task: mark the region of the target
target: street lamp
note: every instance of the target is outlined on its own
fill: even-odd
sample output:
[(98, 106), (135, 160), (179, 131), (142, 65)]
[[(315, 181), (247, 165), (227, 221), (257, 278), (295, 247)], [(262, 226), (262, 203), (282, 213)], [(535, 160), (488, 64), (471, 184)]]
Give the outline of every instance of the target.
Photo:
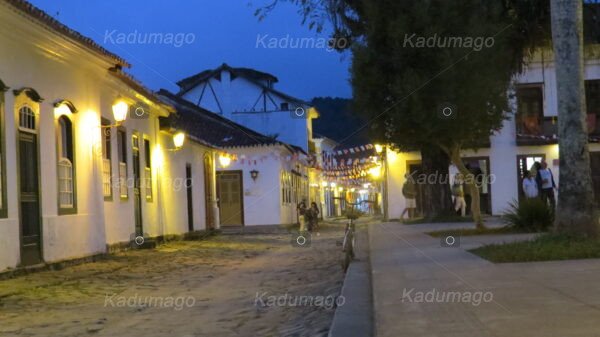
[(231, 159), (229, 156), (221, 154), (219, 157), (219, 162), (221, 166), (221, 167), (226, 168), (230, 165), (231, 161)]
[(126, 120), (129, 107), (126, 102), (122, 101), (124, 100), (119, 100), (112, 106), (113, 116), (118, 126), (118, 124), (120, 124)]
[(173, 135), (173, 142), (176, 150), (177, 150), (181, 149), (184, 143), (185, 139), (185, 133), (181, 132), (177, 132), (177, 133)]

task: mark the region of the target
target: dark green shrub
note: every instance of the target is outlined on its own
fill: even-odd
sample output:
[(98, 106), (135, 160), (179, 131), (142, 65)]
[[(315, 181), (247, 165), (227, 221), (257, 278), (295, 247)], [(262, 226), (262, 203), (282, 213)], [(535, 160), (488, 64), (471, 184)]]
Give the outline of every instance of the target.
[(554, 215), (550, 207), (539, 198), (532, 198), (530, 199), (524, 199), (520, 202), (514, 201), (509, 204), (509, 210), (503, 215), (503, 219), (510, 225), (527, 231), (536, 232), (547, 231), (552, 225), (554, 221)]

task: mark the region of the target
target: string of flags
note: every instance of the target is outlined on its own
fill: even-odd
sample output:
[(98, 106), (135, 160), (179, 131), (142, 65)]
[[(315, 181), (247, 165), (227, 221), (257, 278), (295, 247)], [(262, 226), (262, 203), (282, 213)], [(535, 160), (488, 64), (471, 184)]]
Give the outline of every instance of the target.
[(373, 161), (373, 159), (376, 155), (375, 146), (372, 144), (367, 144), (354, 147), (332, 151), (323, 151), (321, 155), (322, 163), (321, 169), (328, 171), (339, 169), (345, 169), (348, 167), (354, 167), (363, 165)]
[[(370, 181), (370, 171), (380, 165), (375, 146), (371, 144), (362, 145), (333, 151), (324, 151), (320, 154), (316, 156), (312, 155), (308, 155), (299, 152), (285, 155), (275, 151), (267, 153), (253, 155), (249, 154), (236, 154), (225, 152), (219, 153), (220, 157), (228, 158), (228, 161), (237, 162), (238, 165), (253, 166), (261, 164), (270, 159), (296, 163), (299, 162), (309, 167), (320, 169), (320, 173), (322, 178), (327, 181), (341, 181), (351, 184), (362, 184)], [(317, 156), (321, 157), (321, 161), (317, 160)]]
[[(556, 134), (550, 135), (537, 135), (527, 134), (517, 133), (517, 138), (530, 139), (549, 141), (558, 141), (558, 137)], [(592, 135), (588, 135), (588, 141), (594, 143), (600, 142), (600, 136)]]
[(306, 165), (310, 163), (306, 155), (300, 153), (296, 153), (289, 155), (282, 155), (274, 151), (269, 152), (271, 153), (265, 154), (256, 155), (240, 154), (236, 154), (225, 152), (219, 153), (219, 156), (228, 158), (232, 161), (237, 162), (241, 165), (246, 165), (248, 166), (257, 165), (264, 162), (269, 159), (282, 160), (288, 162), (304, 161)]

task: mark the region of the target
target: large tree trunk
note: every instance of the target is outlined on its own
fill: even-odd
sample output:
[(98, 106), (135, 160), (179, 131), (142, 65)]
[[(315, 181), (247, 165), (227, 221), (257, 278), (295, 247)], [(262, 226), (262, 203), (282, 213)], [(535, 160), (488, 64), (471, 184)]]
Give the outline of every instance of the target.
[(582, 1), (570, 0), (551, 0), (551, 7), (552, 35), (554, 50), (554, 59), (556, 66), (558, 105), (558, 127), (560, 168), (559, 195), (554, 227), (558, 231), (594, 236), (598, 235), (598, 220), (595, 214), (593, 189), (588, 148), (588, 137), (586, 120), (585, 97), (583, 69), (583, 39), (582, 16)]
[(477, 228), (485, 228), (482, 217), (481, 213), (480, 204), (480, 196), (479, 189), (476, 183), (476, 178), (474, 174), (465, 166), (460, 155), (460, 148), (456, 146), (448, 149), (450, 159), (464, 177), (466, 185), (470, 192), (471, 198), (471, 211), (473, 220)]
[(435, 177), (436, 179), (427, 180), (423, 187), (423, 209), (425, 218), (430, 220), (452, 214), (452, 205), (451, 192), (448, 179), (450, 161), (448, 156), (441, 148), (434, 146), (421, 148), (422, 165), (423, 173), (428, 177)]

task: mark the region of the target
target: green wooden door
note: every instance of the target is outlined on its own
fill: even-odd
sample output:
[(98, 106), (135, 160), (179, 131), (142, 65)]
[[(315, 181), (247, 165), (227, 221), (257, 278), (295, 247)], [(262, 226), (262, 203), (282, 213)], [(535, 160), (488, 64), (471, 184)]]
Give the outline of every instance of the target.
[(20, 182), (19, 186), (20, 210), (21, 255), (21, 265), (29, 265), (36, 264), (42, 262), (41, 247), (41, 230), (39, 186), (37, 136), (31, 133), (19, 132), (19, 170)]

